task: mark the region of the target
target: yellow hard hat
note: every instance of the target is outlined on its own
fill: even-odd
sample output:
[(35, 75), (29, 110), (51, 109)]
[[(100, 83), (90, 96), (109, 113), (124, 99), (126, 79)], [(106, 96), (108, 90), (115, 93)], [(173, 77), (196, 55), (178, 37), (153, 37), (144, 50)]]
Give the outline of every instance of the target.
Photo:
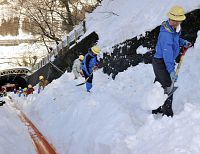
[(40, 77), (39, 75), (39, 80), (43, 80), (44, 78), (45, 77), (41, 75)]
[(28, 89), (25, 87), (24, 90), (25, 91)]
[(32, 85), (30, 84), (29, 83), (28, 88), (32, 88)]
[(91, 49), (93, 53), (98, 54), (100, 53), (100, 48), (97, 46), (93, 46)]
[(21, 89), (21, 87), (18, 88)]
[(175, 6), (171, 8), (167, 15), (168, 18), (172, 20), (178, 21), (182, 21), (186, 19), (185, 12), (183, 8), (179, 6)]
[(83, 55), (79, 55), (79, 60), (83, 61), (84, 57)]

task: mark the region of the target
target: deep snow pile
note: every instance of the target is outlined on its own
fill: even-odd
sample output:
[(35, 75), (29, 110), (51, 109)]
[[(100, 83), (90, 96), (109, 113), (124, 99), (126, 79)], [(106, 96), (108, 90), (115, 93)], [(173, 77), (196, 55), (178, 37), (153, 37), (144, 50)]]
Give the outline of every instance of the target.
[[(60, 154), (68, 153), (71, 154), (116, 154), (149, 153), (153, 154), (158, 153), (162, 153), (166, 154), (171, 153), (175, 154), (180, 153), (191, 153), (195, 154), (200, 152), (200, 128), (199, 124), (200, 114), (200, 93), (199, 89), (200, 85), (199, 72), (200, 65), (199, 61), (200, 57), (200, 44), (195, 43), (195, 48), (191, 48), (186, 55), (179, 75), (179, 79), (176, 85), (180, 87), (175, 93), (173, 107), (175, 115), (171, 118), (151, 115), (150, 110), (161, 105), (167, 96), (163, 94), (163, 91), (159, 83), (153, 84), (154, 76), (152, 66), (143, 64), (130, 68), (126, 71), (118, 75), (115, 80), (110, 79), (107, 75), (102, 74), (101, 70), (95, 72), (94, 82), (94, 86), (91, 93), (87, 93), (84, 86), (76, 88), (76, 84), (81, 82), (82, 78), (74, 82), (73, 75), (69, 73), (65, 73), (62, 77), (52, 82), (39, 96), (36, 94), (28, 98), (19, 100), (18, 105), (22, 107), (54, 146)], [(200, 42), (200, 36), (197, 41)]]

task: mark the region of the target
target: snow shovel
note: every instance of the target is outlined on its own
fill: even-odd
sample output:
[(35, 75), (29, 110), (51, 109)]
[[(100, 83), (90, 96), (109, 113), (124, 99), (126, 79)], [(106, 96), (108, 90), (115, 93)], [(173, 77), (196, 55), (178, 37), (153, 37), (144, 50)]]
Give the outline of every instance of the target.
[(183, 47), (183, 51), (181, 56), (180, 61), (177, 67), (176, 71), (176, 75), (178, 75), (179, 71), (183, 61), (185, 55), (188, 49), (188, 48)]
[(88, 81), (89, 77), (87, 77), (85, 81), (81, 83), (76, 85), (76, 86), (80, 86), (83, 85)]
[[(180, 56), (180, 61), (176, 69), (176, 75), (180, 74), (179, 73), (180, 68), (182, 64), (184, 57), (188, 49), (188, 48), (183, 47), (182, 50), (183, 51), (181, 57)], [(171, 88), (169, 89), (171, 89), (169, 93), (170, 95), (171, 96), (175, 91), (178, 87), (174, 87), (174, 80), (171, 85)], [(175, 89), (174, 90), (174, 88), (175, 88)], [(168, 97), (169, 97), (169, 96), (168, 95)]]
[[(88, 81), (89, 77), (87, 77), (84, 82), (81, 83), (76, 85), (76, 86), (80, 86), (83, 85)], [(92, 76), (93, 72), (93, 70), (91, 74)]]

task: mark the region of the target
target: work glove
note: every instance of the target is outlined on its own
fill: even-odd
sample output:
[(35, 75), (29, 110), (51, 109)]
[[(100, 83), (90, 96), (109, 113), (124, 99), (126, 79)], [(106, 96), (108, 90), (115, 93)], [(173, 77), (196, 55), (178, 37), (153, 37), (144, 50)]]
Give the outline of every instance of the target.
[(98, 68), (98, 66), (94, 66), (93, 71), (96, 71)]
[(82, 71), (81, 70), (80, 74), (83, 78), (84, 76), (84, 75)]
[(176, 82), (178, 78), (178, 74), (177, 76), (174, 70), (173, 72), (170, 73), (170, 75), (172, 82)]
[(191, 42), (190, 42), (186, 40), (184, 42), (184, 47), (186, 48), (190, 48), (192, 46)]

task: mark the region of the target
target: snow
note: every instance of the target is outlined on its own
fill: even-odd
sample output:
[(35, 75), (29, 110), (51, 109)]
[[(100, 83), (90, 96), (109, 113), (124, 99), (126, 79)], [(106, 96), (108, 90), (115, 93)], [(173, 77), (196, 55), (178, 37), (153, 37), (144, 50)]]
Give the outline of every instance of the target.
[[(37, 126), (54, 146), (59, 154), (69, 153), (70, 154), (122, 154), (132, 154), (139, 153), (143, 154), (147, 153), (151, 154), (160, 153), (166, 154), (171, 153), (173, 154), (188, 153), (196, 154), (200, 152), (200, 127), (198, 123), (200, 116), (200, 91), (198, 90), (200, 86), (199, 73), (200, 64), (198, 61), (200, 57), (199, 52), (199, 47), (191, 48), (185, 56), (180, 72), (178, 82), (175, 84), (179, 87), (175, 94), (173, 104), (174, 114), (173, 118), (157, 116), (151, 115), (150, 110), (162, 105), (167, 96), (163, 94), (163, 91), (159, 83), (153, 83), (154, 79), (154, 74), (151, 65), (141, 64), (135, 67), (130, 68), (117, 76), (113, 81), (109, 76), (102, 74), (102, 70), (98, 70), (94, 75), (94, 86), (91, 93), (86, 93), (85, 86), (77, 87), (75, 85), (82, 82), (84, 79), (73, 80), (73, 74), (69, 73), (65, 73), (62, 77), (54, 81), (39, 95), (35, 94), (27, 98), (20, 98), (13, 96), (19, 103), (18, 104), (32, 119)], [(197, 42), (200, 40), (200, 32), (199, 35)]]
[[(46, 47), (41, 44), (43, 43), (36, 43), (30, 44), (26, 43), (22, 43), (22, 44), (15, 46), (0, 46), (0, 53), (1, 51), (0, 60), (0, 69), (4, 69), (2, 68), (17, 66), (18, 62), (19, 61), (20, 61), (23, 56), (27, 57), (32, 56), (30, 57), (37, 56), (38, 58), (37, 62), (38, 61), (41, 60), (43, 57), (47, 55), (47, 51)], [(1, 39), (3, 39), (2, 37)]]
[(136, 51), (137, 54), (144, 54), (149, 51), (147, 48), (148, 47), (139, 46)]
[[(35, 154), (34, 149), (29, 135), (27, 129), (24, 124), (23, 125), (17, 116), (16, 112), (6, 103), (1, 107), (0, 108), (0, 135), (0, 153), (3, 154), (14, 154), (12, 153), (19, 154)], [(9, 100), (5, 99), (3, 99), (7, 102)]]
[(35, 39), (35, 37), (29, 34), (22, 32), (21, 31), (20, 35), (15, 36), (9, 35), (4, 36), (0, 35), (0, 40), (9, 40), (22, 39)]
[[(91, 93), (86, 92), (85, 86), (76, 87), (75, 85), (84, 81), (84, 79), (73, 80), (73, 73), (66, 73), (46, 87), (39, 95), (35, 93), (26, 98), (10, 94), (16, 103), (28, 116), (48, 140), (49, 142), (53, 144), (59, 154), (147, 154), (184, 154), (189, 153), (196, 154), (200, 154), (200, 128), (199, 124), (200, 114), (200, 93), (199, 89), (200, 85), (200, 65), (199, 61), (200, 57), (200, 31), (193, 49), (191, 47), (186, 54), (179, 73), (178, 81), (175, 85), (179, 87), (175, 93), (173, 102), (174, 118), (163, 116), (155, 116), (150, 113), (152, 109), (162, 105), (167, 96), (163, 94), (163, 90), (158, 82), (154, 83), (154, 73), (151, 65), (144, 64), (140, 64), (135, 67), (130, 67), (125, 71), (117, 75), (115, 80), (103, 73), (99, 70), (94, 73), (93, 87)], [(104, 52), (112, 52), (111, 47), (115, 44), (136, 36), (154, 28), (166, 19), (165, 15), (171, 6), (175, 4), (180, 4), (189, 11), (198, 7), (200, 2), (196, 0), (189, 1), (171, 0), (160, 1), (150, 0), (152, 1), (143, 0), (135, 2), (130, 0), (127, 0), (125, 4), (123, 0), (104, 0), (101, 6), (96, 9), (94, 13), (88, 15), (87, 20), (88, 31), (85, 36), (91, 32), (96, 31), (100, 37), (98, 44)], [(15, 150), (15, 153), (30, 153), (32, 152), (23, 151), (29, 149), (31, 143), (27, 137), (27, 132), (22, 124), (19, 123), (15, 113), (7, 105), (0, 108), (1, 119), (17, 123), (13, 128), (7, 123), (0, 126), (0, 134), (5, 138), (12, 138), (17, 144), (18, 140), (12, 134), (20, 136), (21, 139), (19, 143), (24, 145), (25, 150), (21, 146), (17, 146), (16, 150), (12, 148), (8, 149), (6, 145), (11, 143), (6, 139), (0, 141), (2, 153), (10, 153), (4, 150)], [(137, 51), (144, 53), (146, 49), (141, 46)], [(120, 16), (102, 12), (109, 12), (113, 11)], [(23, 133), (17, 134), (15, 127)], [(7, 130), (7, 132), (2, 132), (2, 130)]]
[[(12, 46), (0, 46), (0, 54), (1, 52), (0, 59), (0, 68), (2, 69), (8, 67), (12, 67), (18, 65), (18, 61), (20, 61), (23, 56), (29, 57), (28, 56), (34, 57), (32, 56), (37, 56), (38, 58), (37, 62), (41, 60), (41, 59), (48, 54), (47, 50), (43, 43), (38, 42), (36, 43), (22, 43), (18, 45)], [(12, 40), (15, 42), (17, 42), (19, 40), (27, 40), (26, 42), (37, 39), (38, 36), (35, 35), (35, 36), (29, 34), (22, 31), (22, 25), (23, 15), (22, 15), (19, 22), (19, 27), (20, 25), (19, 31), (19, 35), (15, 36), (11, 36), (11, 35), (4, 36), (0, 35), (0, 41), (3, 40), (3, 41), (8, 40)], [(16, 16), (19, 17), (19, 12), (15, 12), (17, 11), (12, 9), (17, 5), (17, 1), (10, 1), (8, 2), (12, 4), (8, 6), (2, 5), (0, 5), (0, 10), (1, 8), (0, 15), (6, 20), (16, 17)], [(47, 42), (48, 45), (52, 43)], [(9, 58), (13, 57), (12, 58), (14, 59), (7, 59)], [(1, 23), (3, 21), (0, 21), (0, 25)]]
[[(200, 3), (199, 0), (188, 0), (183, 2), (182, 0), (164, 0), (166, 1), (160, 0), (161, 1), (155, 0), (139, 0), (141, 1), (126, 0), (126, 2), (123, 0), (104, 0), (101, 5), (92, 14), (88, 14), (86, 20), (87, 32), (83, 37), (89, 34), (94, 31), (98, 34), (99, 38), (98, 44), (102, 49), (103, 52), (111, 52), (113, 51), (111, 47), (126, 40), (134, 37), (141, 34), (145, 35), (145, 32), (153, 29), (167, 19), (166, 15), (171, 7), (175, 5), (179, 5), (186, 9), (184, 11), (188, 12), (197, 8), (199, 8)], [(118, 15), (114, 15), (114, 13)]]
[(11, 69), (15, 70), (13, 69), (24, 69), (30, 71), (32, 70), (30, 69), (32, 68), (23, 66), (13, 67), (8, 66), (6, 67), (0, 67), (0, 71), (2, 71)]

